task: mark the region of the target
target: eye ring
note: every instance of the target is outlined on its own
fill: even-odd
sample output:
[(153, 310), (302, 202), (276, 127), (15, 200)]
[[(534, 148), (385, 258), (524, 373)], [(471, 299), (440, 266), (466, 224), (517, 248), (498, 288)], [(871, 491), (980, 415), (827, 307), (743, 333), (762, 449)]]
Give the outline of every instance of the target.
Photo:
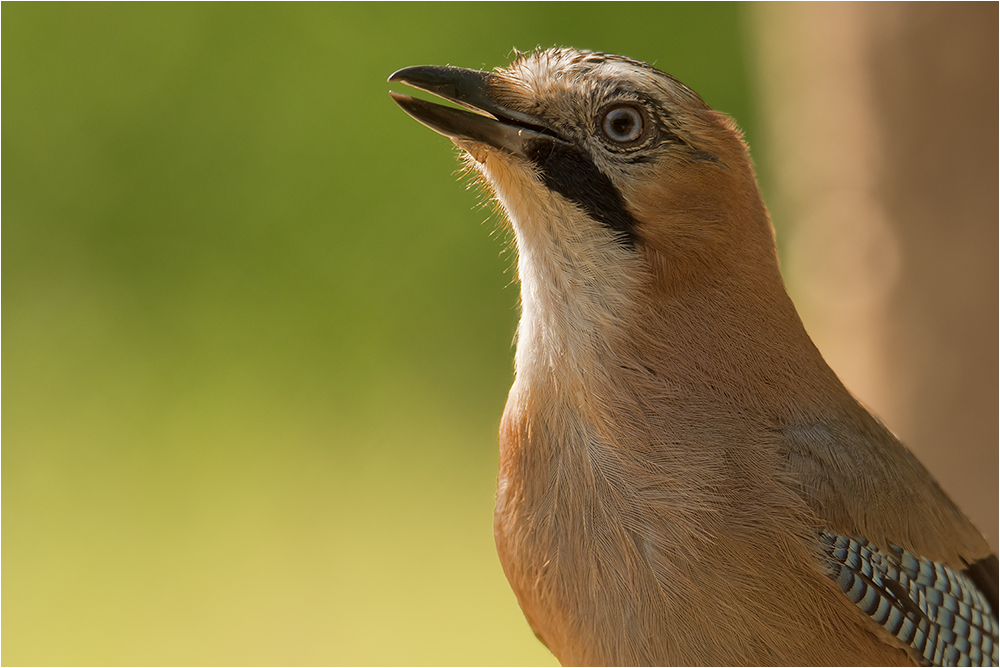
[(645, 128), (645, 120), (641, 110), (632, 105), (620, 104), (609, 108), (604, 112), (601, 122), (601, 128), (606, 137), (615, 143), (622, 144), (632, 143), (642, 136)]

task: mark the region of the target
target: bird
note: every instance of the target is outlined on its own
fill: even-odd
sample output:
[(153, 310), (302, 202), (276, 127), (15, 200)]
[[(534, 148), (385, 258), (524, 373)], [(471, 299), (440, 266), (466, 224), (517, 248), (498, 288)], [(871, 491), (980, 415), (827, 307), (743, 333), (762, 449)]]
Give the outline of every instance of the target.
[(441, 103), (391, 91), (392, 99), (415, 120), (449, 139), (504, 213), (516, 246), (520, 302), (513, 380), (501, 421), (494, 533), (499, 560), (526, 619), (537, 636), (563, 665), (998, 665), (997, 557), (984, 537), (901, 442), (848, 391), (811, 341), (783, 284), (770, 216), (763, 202), (745, 140), (734, 121), (668, 73), (624, 56), (559, 47), (517, 54), (511, 65), (488, 72), (451, 66), (407, 66), (388, 78), (441, 98)]

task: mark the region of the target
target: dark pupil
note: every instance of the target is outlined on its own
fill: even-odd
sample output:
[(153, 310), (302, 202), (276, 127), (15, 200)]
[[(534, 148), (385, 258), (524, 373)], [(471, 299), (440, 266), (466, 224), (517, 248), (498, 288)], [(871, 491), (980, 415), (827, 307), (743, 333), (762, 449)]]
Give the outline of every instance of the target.
[(622, 111), (614, 112), (611, 122), (611, 126), (615, 134), (620, 137), (624, 137), (628, 136), (632, 133), (634, 126), (634, 120), (631, 115)]

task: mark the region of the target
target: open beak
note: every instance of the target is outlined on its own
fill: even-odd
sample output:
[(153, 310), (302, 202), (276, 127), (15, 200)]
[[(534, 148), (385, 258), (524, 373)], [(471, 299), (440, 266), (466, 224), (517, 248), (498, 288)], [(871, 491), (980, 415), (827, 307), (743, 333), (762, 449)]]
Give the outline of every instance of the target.
[(539, 118), (504, 107), (494, 100), (490, 93), (500, 84), (500, 79), (496, 74), (463, 68), (440, 66), (417, 66), (402, 69), (392, 74), (387, 81), (398, 81), (456, 103), (474, 111), (468, 111), (427, 101), (390, 91), (390, 96), (408, 114), (420, 123), (458, 143), (472, 141), (514, 154), (526, 155), (528, 146), (539, 141), (568, 143), (558, 132)]

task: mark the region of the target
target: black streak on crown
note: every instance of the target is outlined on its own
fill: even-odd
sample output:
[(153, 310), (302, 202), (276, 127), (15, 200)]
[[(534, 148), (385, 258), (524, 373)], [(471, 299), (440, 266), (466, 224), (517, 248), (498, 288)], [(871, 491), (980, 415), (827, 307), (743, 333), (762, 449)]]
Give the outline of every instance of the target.
[(636, 229), (639, 223), (627, 209), (621, 195), (609, 178), (595, 165), (588, 155), (575, 147), (555, 142), (542, 140), (533, 143), (526, 151), (528, 157), (540, 170), (545, 185), (578, 205), (589, 215), (612, 230), (618, 233), (623, 243), (633, 248), (638, 240)]

